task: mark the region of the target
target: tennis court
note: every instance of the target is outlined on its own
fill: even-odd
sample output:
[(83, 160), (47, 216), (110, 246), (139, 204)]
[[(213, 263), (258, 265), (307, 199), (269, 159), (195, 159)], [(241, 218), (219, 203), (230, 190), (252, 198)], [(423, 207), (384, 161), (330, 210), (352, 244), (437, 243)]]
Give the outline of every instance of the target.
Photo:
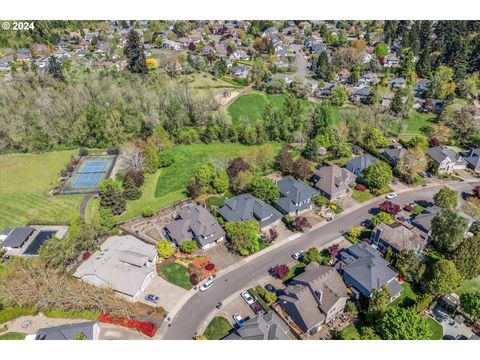
[(63, 188), (61, 194), (68, 194), (89, 193), (98, 191), (98, 186), (101, 181), (109, 176), (115, 162), (116, 156), (89, 156), (81, 159), (81, 160), (70, 179), (68, 179)]

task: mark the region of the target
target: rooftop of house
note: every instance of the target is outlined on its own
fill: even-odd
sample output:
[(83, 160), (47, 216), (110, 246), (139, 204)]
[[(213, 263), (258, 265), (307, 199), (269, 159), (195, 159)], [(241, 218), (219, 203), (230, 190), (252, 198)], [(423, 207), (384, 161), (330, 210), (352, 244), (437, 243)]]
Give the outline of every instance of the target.
[(387, 225), (382, 223), (377, 226), (376, 231), (380, 230), (379, 238), (388, 244), (398, 250), (410, 250), (415, 251), (420, 246), (425, 245), (425, 241), (417, 232), (410, 229), (406, 227), (399, 223), (395, 223), (391, 225)]
[(291, 340), (289, 327), (275, 312), (271, 311), (265, 314), (259, 314), (245, 322), (243, 326), (224, 338), (224, 340)]
[(277, 182), (277, 184), (280, 190), (280, 198), (276, 202), (277, 205), (286, 211), (289, 212), (296, 210), (298, 208), (299, 204), (308, 200), (313, 196), (318, 194), (318, 191), (309, 185), (302, 181), (296, 179), (291, 176), (288, 176)]
[(442, 146), (436, 146), (428, 149), (427, 153), (432, 159), (438, 163), (440, 163), (447, 159), (453, 162), (465, 162), (465, 160), (454, 150), (448, 147)]
[(32, 227), (16, 227), (5, 235), (3, 232), (8, 230), (8, 228), (2, 231), (2, 235), (6, 236), (6, 237), (1, 244), (2, 247), (9, 248), (20, 248), (25, 242), (31, 236), (36, 229)]
[(343, 187), (348, 186), (348, 182), (355, 179), (357, 176), (345, 168), (342, 168), (334, 164), (335, 165), (325, 166), (316, 171), (312, 177), (315, 187), (331, 195)]
[(195, 239), (203, 246), (215, 241), (225, 235), (225, 232), (218, 222), (216, 218), (212, 215), (202, 206), (190, 203), (181, 208), (178, 219), (166, 226), (166, 228), (173, 239), (179, 244), (186, 240)]
[(147, 276), (153, 271), (152, 268), (147, 266), (148, 262), (153, 262), (158, 254), (155, 246), (146, 243), (132, 236), (128, 235), (126, 236), (113, 236), (109, 238), (100, 246), (100, 250), (96, 252), (80, 265), (73, 276), (79, 278), (96, 276), (113, 289), (119, 292), (132, 296), (136, 294), (143, 284)]
[(74, 324), (68, 324), (54, 327), (46, 328), (39, 329), (36, 334), (35, 340), (75, 340), (79, 334), (84, 334), (87, 340), (95, 340), (94, 327), (98, 325), (96, 321), (89, 321), (91, 322), (86, 322)]
[(367, 168), (371, 165), (380, 160), (367, 153), (356, 157), (352, 159), (347, 162), (347, 167), (349, 166), (355, 169), (359, 169), (361, 171), (365, 170)]

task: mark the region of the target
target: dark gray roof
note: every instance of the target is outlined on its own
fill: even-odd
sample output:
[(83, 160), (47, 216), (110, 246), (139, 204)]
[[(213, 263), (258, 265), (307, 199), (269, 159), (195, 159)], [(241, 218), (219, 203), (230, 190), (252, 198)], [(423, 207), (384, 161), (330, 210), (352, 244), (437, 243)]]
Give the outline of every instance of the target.
[(364, 87), (358, 90), (353, 94), (356, 96), (369, 96), (371, 92), (370, 88)]
[(472, 149), (469, 151), (468, 152), (465, 158), (466, 162), (475, 170), (476, 170), (480, 169), (480, 148), (476, 148), (478, 149)]
[(381, 153), (391, 160), (396, 162), (397, 161), (398, 161), (405, 155), (406, 151), (406, 149), (402, 148), (388, 148), (386, 149), (381, 149)]
[(288, 326), (275, 312), (271, 311), (265, 314), (260, 314), (246, 321), (243, 326), (223, 339), (225, 340), (291, 340), (292, 338), (288, 335), (290, 331)]
[(24, 243), (32, 234), (35, 230), (33, 227), (16, 227), (10, 233), (3, 242), (2, 246), (4, 247), (17, 248), (21, 247)]
[(277, 182), (277, 184), (280, 190), (280, 198), (276, 202), (277, 207), (281, 209), (285, 213), (290, 213), (299, 210), (303, 210), (309, 206), (308, 200), (313, 196), (318, 194), (317, 190), (302, 181), (296, 179), (291, 176), (288, 176)]
[(213, 216), (202, 206), (191, 203), (182, 207), (180, 211), (179, 218), (166, 226), (169, 234), (179, 245), (185, 241), (185, 240), (194, 239), (202, 246), (214, 242), (224, 236), (225, 232), (214, 216)]
[(2, 235), (6, 236), (6, 235), (10, 234), (10, 233), (12, 230), (12, 228), (7, 228), (9, 227), (5, 228), (0, 232), (0, 236)]
[(431, 207), (426, 208), (423, 212), (415, 216), (412, 220), (412, 224), (422, 231), (426, 233), (429, 233), (431, 229), (432, 224), (432, 220), (435, 216), (441, 209), (439, 207), (435, 206), (431, 206)]
[(364, 170), (374, 163), (380, 160), (371, 155), (367, 153), (356, 157), (347, 162), (347, 168), (350, 167), (353, 169), (359, 169), (360, 172)]
[(219, 209), (218, 214), (222, 216), (227, 222), (236, 222), (245, 221), (251, 219), (256, 219), (262, 228), (271, 224), (281, 218), (282, 214), (271, 206), (250, 194), (241, 194), (225, 201), (225, 205)]
[(450, 148), (443, 146), (435, 146), (437, 147), (432, 147), (428, 149), (427, 153), (435, 162), (440, 163), (446, 159), (447, 158), (451, 160), (449, 161), (460, 163), (465, 162), (458, 153), (454, 150)]
[(35, 340), (75, 340), (75, 336), (80, 332), (86, 335), (86, 340), (94, 340), (94, 327), (97, 322), (93, 321), (81, 323), (65, 325), (48, 328), (39, 329), (36, 335)]

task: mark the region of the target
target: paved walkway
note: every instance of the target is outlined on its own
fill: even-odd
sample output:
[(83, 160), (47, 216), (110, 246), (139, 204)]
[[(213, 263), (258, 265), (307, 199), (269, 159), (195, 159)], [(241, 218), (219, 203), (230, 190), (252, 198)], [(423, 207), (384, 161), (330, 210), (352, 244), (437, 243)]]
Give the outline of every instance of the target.
[(87, 206), (89, 201), (97, 196), (96, 194), (88, 194), (84, 196), (80, 205), (80, 215), (84, 222), (86, 222), (86, 212)]

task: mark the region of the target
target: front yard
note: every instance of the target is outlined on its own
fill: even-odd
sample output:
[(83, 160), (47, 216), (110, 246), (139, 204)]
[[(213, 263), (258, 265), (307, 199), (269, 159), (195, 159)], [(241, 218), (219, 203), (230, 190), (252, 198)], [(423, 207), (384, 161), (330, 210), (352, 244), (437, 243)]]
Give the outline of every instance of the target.
[(300, 263), (290, 268), (288, 273), (286, 277), (281, 280), (285, 283), (287, 283), (288, 282), (296, 276), (299, 275), (305, 271), (306, 264), (304, 263)]
[(207, 327), (203, 335), (209, 340), (218, 340), (224, 338), (234, 328), (226, 318), (219, 316), (215, 316), (211, 321)]
[(371, 194), (369, 190), (362, 191), (356, 190), (358, 189), (353, 189), (352, 195), (352, 199), (360, 203), (364, 202), (375, 197)]
[(161, 270), (166, 280), (187, 290), (189, 290), (193, 287), (190, 281), (190, 276), (186, 267), (181, 265), (177, 263), (172, 263), (165, 266)]

